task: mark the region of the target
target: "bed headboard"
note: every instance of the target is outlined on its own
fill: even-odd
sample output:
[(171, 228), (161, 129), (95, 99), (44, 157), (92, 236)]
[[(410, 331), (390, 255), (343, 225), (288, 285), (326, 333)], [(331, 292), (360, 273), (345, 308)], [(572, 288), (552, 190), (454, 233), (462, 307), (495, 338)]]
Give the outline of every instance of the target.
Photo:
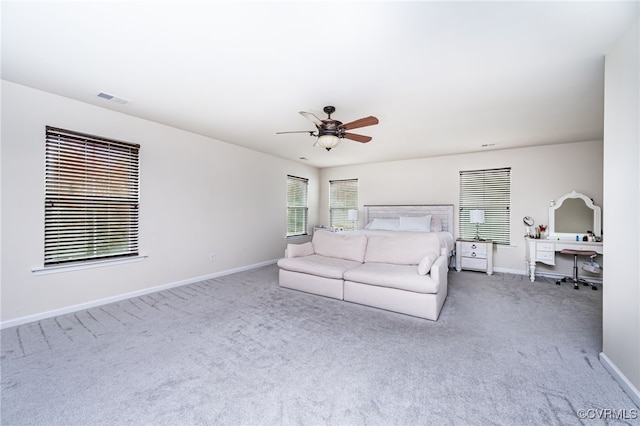
[(454, 236), (454, 206), (451, 204), (430, 204), (428, 205), (364, 205), (364, 224), (367, 224), (376, 218), (397, 218), (401, 216), (421, 216), (430, 215), (434, 218), (440, 218), (442, 225), (442, 230), (450, 233)]

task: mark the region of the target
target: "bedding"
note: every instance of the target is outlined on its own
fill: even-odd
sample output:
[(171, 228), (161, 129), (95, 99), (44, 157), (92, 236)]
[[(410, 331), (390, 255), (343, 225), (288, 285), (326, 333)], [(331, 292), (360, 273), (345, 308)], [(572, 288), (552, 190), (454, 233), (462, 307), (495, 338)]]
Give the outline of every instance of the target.
[[(409, 231), (369, 229), (361, 229), (353, 231), (338, 231), (341, 233), (352, 235), (381, 236), (391, 236), (411, 234), (422, 234), (425, 232), (415, 231)], [(455, 246), (455, 240), (451, 233), (442, 231), (443, 232), (431, 232), (437, 235), (440, 242), (440, 247), (446, 249), (447, 256), (452, 256)]]

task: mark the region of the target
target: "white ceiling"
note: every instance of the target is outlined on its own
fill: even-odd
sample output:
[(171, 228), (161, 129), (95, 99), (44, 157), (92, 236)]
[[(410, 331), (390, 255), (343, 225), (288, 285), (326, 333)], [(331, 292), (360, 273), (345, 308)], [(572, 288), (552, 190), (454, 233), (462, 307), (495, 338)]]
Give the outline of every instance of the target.
[[(224, 2), (80, 1), (12, 2), (2, 0), (2, 79), (172, 126), (273, 155), (318, 167), (405, 159), (486, 150), (601, 139), (603, 135), (604, 54), (639, 14), (639, 1), (571, 2), (405, 2), (394, 1), (306, 2)], [(325, 119), (324, 105), (335, 105), (334, 119), (346, 122), (374, 114), (381, 124), (351, 131), (374, 137), (368, 145), (346, 140), (330, 152), (313, 145), (315, 139), (305, 134), (275, 135), (279, 131), (314, 130), (314, 125), (297, 113), (303, 109)], [(96, 97), (102, 91), (131, 101), (124, 105)]]

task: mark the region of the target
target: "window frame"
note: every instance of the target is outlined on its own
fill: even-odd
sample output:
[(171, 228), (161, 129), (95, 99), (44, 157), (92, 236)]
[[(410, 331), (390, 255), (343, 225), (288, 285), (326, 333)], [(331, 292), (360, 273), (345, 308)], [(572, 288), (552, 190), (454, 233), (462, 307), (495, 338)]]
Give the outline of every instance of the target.
[(461, 239), (474, 239), (476, 234), (476, 224), (470, 223), (470, 211), (476, 209), (484, 211), (485, 222), (477, 227), (481, 239), (490, 240), (497, 244), (510, 245), (511, 217), (511, 167), (502, 168), (459, 171), (459, 234)]
[[(308, 185), (310, 179), (291, 175), (287, 175), (287, 216), (286, 237), (288, 238), (308, 235)], [(295, 196), (294, 190), (299, 191), (301, 197), (295, 205), (291, 204), (291, 196)], [(301, 215), (302, 221), (302, 225), (293, 227), (296, 229), (289, 228), (292, 220), (296, 221)], [(293, 184), (297, 184), (297, 188), (292, 187)]]
[(86, 265), (109, 261), (128, 259), (139, 256), (140, 145), (58, 128), (46, 125), (45, 141), (44, 269)]

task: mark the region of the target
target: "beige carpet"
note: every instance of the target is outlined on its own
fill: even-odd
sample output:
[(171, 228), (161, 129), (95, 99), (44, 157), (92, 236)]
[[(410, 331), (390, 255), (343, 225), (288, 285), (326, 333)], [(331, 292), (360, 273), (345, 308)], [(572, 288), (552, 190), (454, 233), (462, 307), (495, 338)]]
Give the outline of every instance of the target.
[(601, 292), (586, 287), (576, 291), (570, 285), (556, 286), (550, 279), (531, 282), (524, 276), (451, 271), (449, 296), (437, 323), (277, 287), (277, 267), (270, 266), (32, 323), (2, 331), (2, 365), (1, 424), (10, 425), (496, 425), (638, 424), (636, 420), (581, 420), (577, 414), (579, 410), (638, 410), (600, 363), (597, 356), (601, 349)]

